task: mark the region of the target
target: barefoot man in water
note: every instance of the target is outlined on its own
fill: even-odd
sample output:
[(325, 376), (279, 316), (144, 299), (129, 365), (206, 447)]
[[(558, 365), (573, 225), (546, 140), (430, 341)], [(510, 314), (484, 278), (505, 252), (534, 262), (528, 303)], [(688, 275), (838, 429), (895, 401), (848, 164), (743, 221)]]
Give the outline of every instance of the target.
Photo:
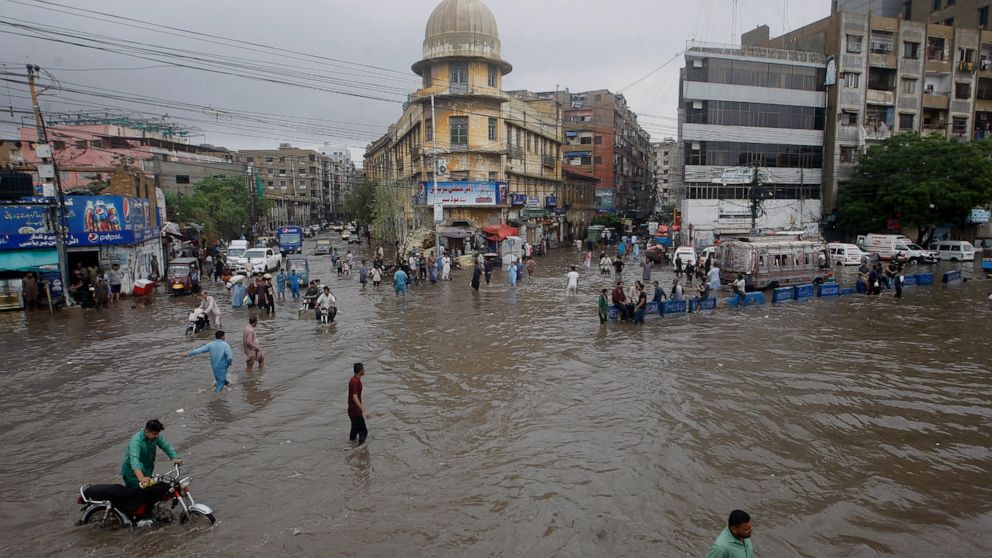
[(362, 363), (355, 363), (353, 366), (354, 374), (352, 378), (349, 382), (348, 393), (348, 413), (351, 423), (351, 428), (349, 438), (352, 441), (358, 440), (358, 445), (363, 444), (367, 437), (368, 433), (365, 421), (370, 415), (362, 401), (362, 384), (361, 379), (365, 373), (364, 367)]

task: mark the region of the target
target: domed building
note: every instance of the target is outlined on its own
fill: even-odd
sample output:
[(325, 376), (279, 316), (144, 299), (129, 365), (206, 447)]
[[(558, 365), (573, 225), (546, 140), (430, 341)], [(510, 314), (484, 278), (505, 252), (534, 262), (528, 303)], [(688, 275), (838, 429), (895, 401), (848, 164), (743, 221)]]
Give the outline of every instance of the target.
[(561, 108), (554, 96), (541, 96), (525, 91), (503, 91), (503, 77), (513, 69), (502, 57), (498, 28), (492, 12), (480, 0), (443, 0), (430, 15), (426, 27), (422, 58), (411, 67), (423, 79), (421, 88), (410, 94), (401, 117), (384, 136), (366, 148), (365, 170), (368, 180), (380, 186), (395, 187), (410, 194), (402, 197), (405, 230), (432, 227), (435, 201), (433, 168), (436, 157), (439, 163), (437, 198), (442, 205), (445, 225), (456, 223), (462, 226), (442, 228), (445, 244), (452, 248), (469, 249), (461, 238), (486, 226), (508, 223), (519, 227), (532, 243), (544, 236), (554, 236), (561, 215), (556, 215), (561, 184)]

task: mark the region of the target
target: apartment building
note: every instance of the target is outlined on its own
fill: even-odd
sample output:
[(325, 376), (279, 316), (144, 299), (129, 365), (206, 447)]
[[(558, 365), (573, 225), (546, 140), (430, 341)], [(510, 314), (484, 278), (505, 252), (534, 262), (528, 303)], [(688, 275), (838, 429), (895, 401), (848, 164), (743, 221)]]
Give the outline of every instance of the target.
[[(480, 0), (443, 0), (432, 13), (427, 23), (422, 59), (413, 65), (413, 71), (423, 78), (423, 86), (410, 95), (400, 119), (365, 150), (364, 170), (369, 180), (402, 190), (406, 227), (433, 226), (435, 200), (441, 205), (445, 223), (459, 222), (475, 228), (509, 222), (517, 224), (532, 243), (542, 236), (561, 237), (564, 217), (558, 202), (562, 185), (560, 109), (556, 101), (525, 91), (503, 91), (503, 78), (513, 67), (500, 57), (500, 42), (495, 17)], [(432, 183), (435, 159), (446, 164), (439, 166), (437, 196)]]
[(659, 213), (665, 208), (672, 206), (675, 201), (681, 174), (681, 165), (679, 165), (678, 141), (672, 138), (666, 138), (659, 142), (652, 142), (651, 146), (654, 153), (653, 168), (654, 187), (656, 192), (655, 213)]
[(239, 152), (242, 161), (251, 167), (260, 176), (265, 187), (265, 197), (274, 203), (269, 213), (262, 224), (263, 230), (272, 230), (279, 225), (308, 225), (315, 222), (312, 216), (318, 213), (313, 211), (314, 205), (322, 208), (322, 197), (324, 178), (323, 155), (314, 150), (297, 148), (288, 143), (282, 143), (278, 149), (260, 150), (243, 150)]
[(982, 30), (989, 29), (990, 0), (902, 0), (903, 10), (901, 15), (902, 19), (931, 23)]
[(343, 219), (346, 213), (345, 202), (353, 186), (356, 182), (356, 169), (349, 150), (344, 149), (327, 152), (322, 152), (322, 167), (324, 171), (322, 192), (320, 219), (330, 221), (335, 221)]
[(859, 155), (873, 143), (903, 132), (915, 132), (925, 135), (938, 135), (962, 141), (987, 137), (992, 129), (992, 32), (982, 30), (848, 12), (837, 12), (829, 17), (777, 38), (752, 41), (755, 45), (820, 53), (831, 58), (831, 83), (827, 88), (828, 114), (826, 118), (824, 176), (824, 210), (829, 212), (836, 207), (837, 192), (852, 175)]
[(679, 108), (679, 150), (683, 167), (677, 198), (682, 231), (692, 242), (702, 245), (721, 237), (746, 234), (752, 229), (752, 206), (757, 209), (754, 228), (782, 230), (815, 229), (821, 214), (821, 188), (826, 98), (823, 86), (826, 57), (816, 53), (745, 46), (718, 45), (690, 42), (685, 53), (685, 67), (681, 70)]

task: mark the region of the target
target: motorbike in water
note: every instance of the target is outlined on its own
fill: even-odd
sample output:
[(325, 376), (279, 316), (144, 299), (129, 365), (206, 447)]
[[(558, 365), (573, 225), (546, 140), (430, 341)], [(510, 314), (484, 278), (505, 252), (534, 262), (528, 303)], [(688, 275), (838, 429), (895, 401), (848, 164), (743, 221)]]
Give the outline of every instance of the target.
[(196, 307), (188, 314), (188, 321), (185, 333), (186, 336), (194, 335), (206, 328), (209, 322), (206, 312), (202, 308)]
[(322, 306), (317, 308), (317, 320), (323, 325), (333, 322), (336, 316), (337, 312), (337, 308), (333, 306), (328, 307)]
[(312, 311), (315, 307), (315, 302), (317, 298), (317, 295), (304, 295), (301, 302), (301, 306), (299, 310), (299, 314), (302, 315), (307, 312)]
[[(98, 524), (102, 527), (114, 529), (146, 526), (158, 522), (169, 522), (175, 519), (174, 508), (180, 507), (178, 519), (180, 524), (207, 527), (214, 524), (215, 517), (210, 506), (195, 501), (189, 489), (191, 477), (181, 475), (180, 465), (175, 465), (171, 471), (163, 475), (154, 475), (150, 486), (143, 488), (131, 488), (120, 484), (82, 485), (79, 490), (78, 504), (83, 505), (77, 525)], [(171, 503), (166, 507), (165, 502)]]

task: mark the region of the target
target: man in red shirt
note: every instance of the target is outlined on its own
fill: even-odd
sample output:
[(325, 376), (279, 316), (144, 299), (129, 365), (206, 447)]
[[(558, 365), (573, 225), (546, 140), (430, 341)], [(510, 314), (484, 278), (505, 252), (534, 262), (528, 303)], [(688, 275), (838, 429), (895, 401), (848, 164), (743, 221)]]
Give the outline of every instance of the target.
[(357, 436), (359, 446), (364, 443), (368, 434), (365, 421), (370, 415), (362, 402), (362, 384), (361, 379), (365, 372), (364, 368), (362, 363), (354, 363), (354, 374), (352, 378), (349, 382), (348, 393), (348, 414), (351, 421), (351, 428), (349, 438), (351, 441), (355, 441)]
[(616, 283), (616, 286), (611, 295), (613, 304), (618, 308), (619, 320), (623, 321), (627, 319), (631, 316), (632, 312), (629, 311), (626, 296), (624, 292), (622, 279)]

